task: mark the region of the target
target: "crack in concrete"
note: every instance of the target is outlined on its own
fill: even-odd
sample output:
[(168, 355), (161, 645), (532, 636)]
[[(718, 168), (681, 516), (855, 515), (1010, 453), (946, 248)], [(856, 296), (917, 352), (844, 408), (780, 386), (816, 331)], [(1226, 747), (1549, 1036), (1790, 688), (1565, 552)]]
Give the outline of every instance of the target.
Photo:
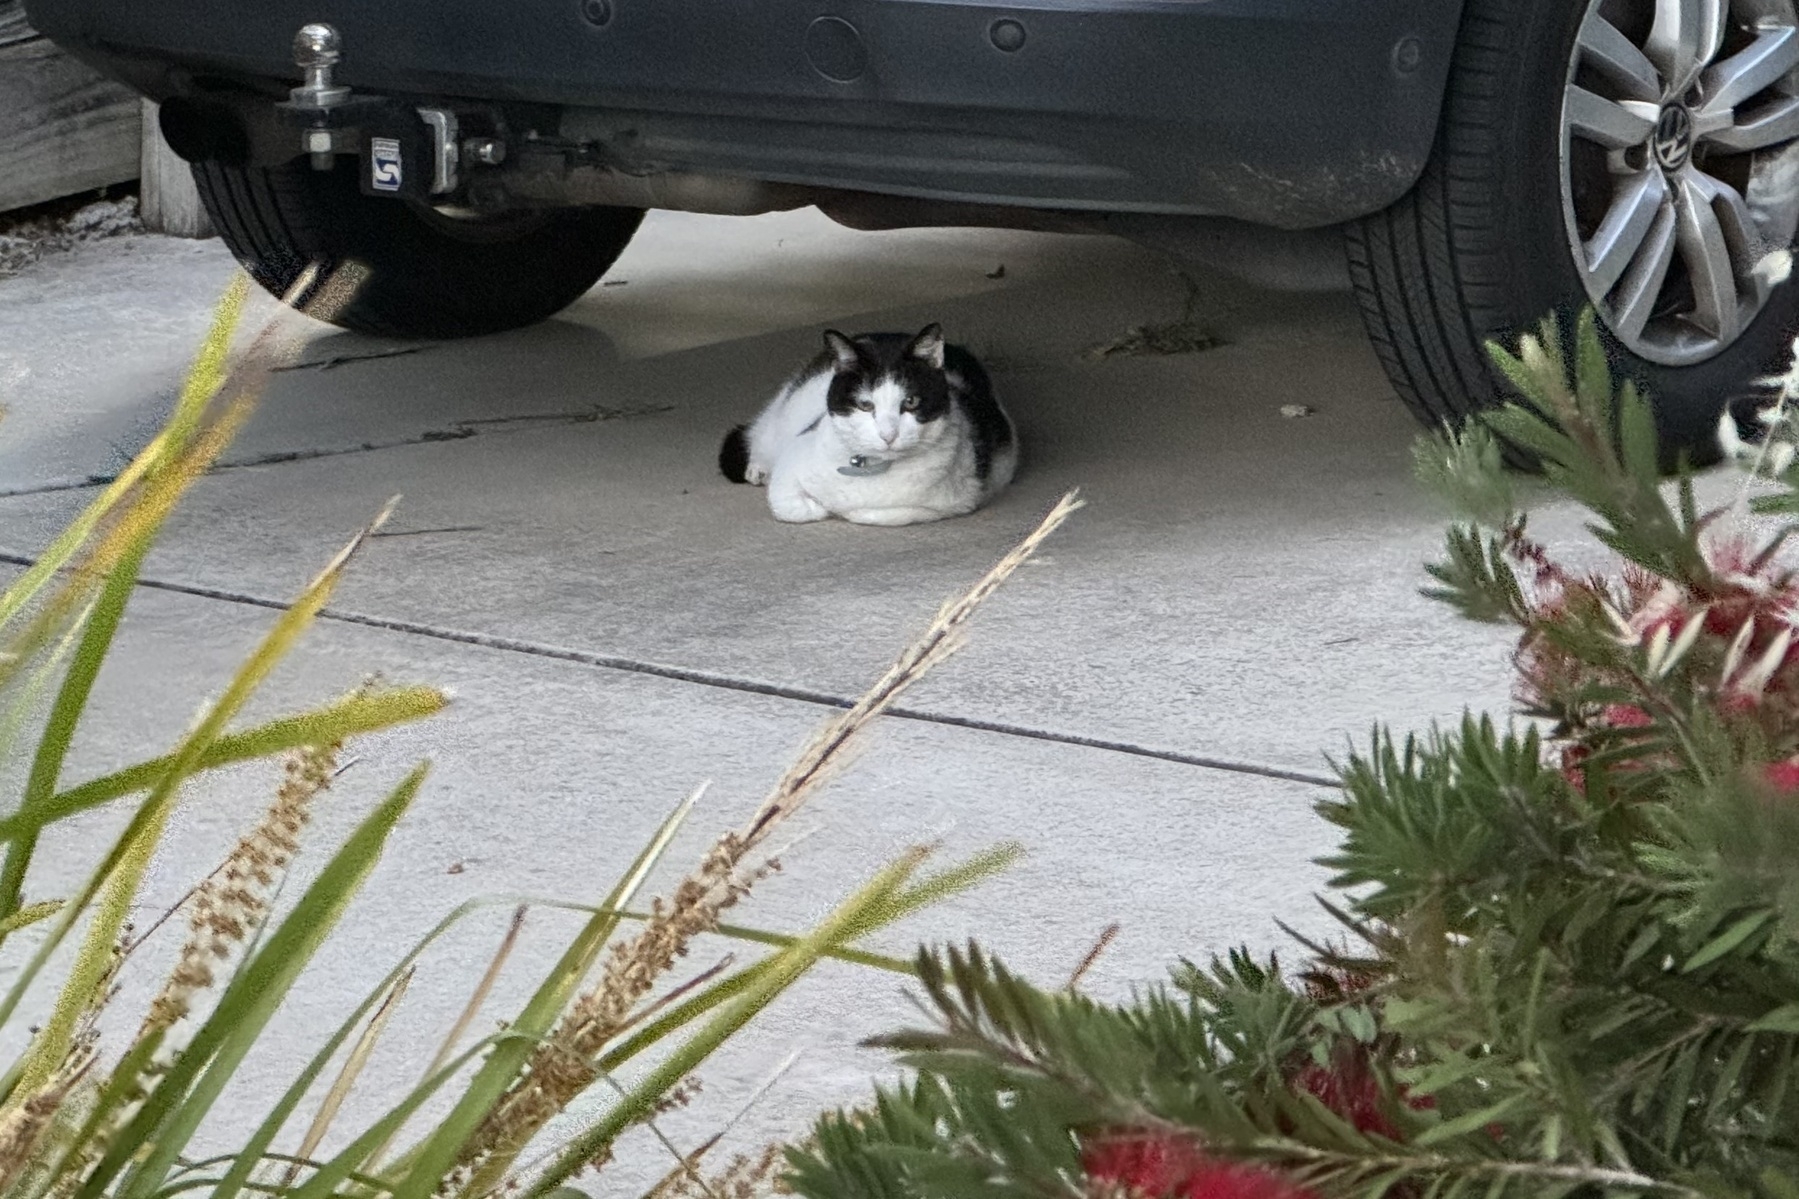
[[(546, 659), (840, 709), (853, 707), (855, 697), (536, 642), (518, 638), (472, 632), (326, 607), (318, 616), (323, 620)], [(1139, 744), (906, 707), (892, 707), (885, 713), (894, 718), (1122, 754), (1194, 767), (1337, 789), (1339, 781), (1326, 775), (1152, 747)], [(143, 588), (280, 611), (290, 606), (286, 601), (204, 586), (140, 577), (137, 584)], [(35, 559), (0, 551), (0, 563), (31, 567)]]
[(474, 532), (485, 531), (485, 526), (465, 525), (435, 527), (408, 529), (377, 529), (368, 534), (372, 538), (387, 538)]
[(271, 373), (315, 369), (322, 371), (330, 370), (342, 365), (358, 362), (383, 359), (419, 353), (436, 348), (434, 344), (389, 349), (361, 354), (342, 354), (323, 359), (278, 365), (268, 368)]
[[(577, 425), (652, 416), (675, 410), (675, 405), (644, 405), (616, 408), (594, 405), (587, 408), (566, 411), (468, 419), (453, 422), (445, 428), (429, 429), (409, 437), (339, 446), (277, 451), (217, 462), (208, 473), (267, 466), (467, 439), (485, 432), (504, 432), (547, 424)], [(110, 485), (118, 477), (116, 473), (91, 474), (79, 479), (56, 480), (15, 488), (0, 488), (0, 499), (20, 498), (67, 491), (93, 489)]]

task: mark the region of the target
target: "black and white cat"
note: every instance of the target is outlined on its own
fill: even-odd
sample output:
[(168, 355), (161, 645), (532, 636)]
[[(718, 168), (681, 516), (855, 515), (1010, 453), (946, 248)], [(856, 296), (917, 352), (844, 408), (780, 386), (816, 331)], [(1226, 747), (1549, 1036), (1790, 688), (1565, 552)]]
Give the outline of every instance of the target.
[(1017, 438), (1011, 421), (994, 396), (985, 369), (964, 347), (945, 344), (941, 328), (933, 323), (916, 335), (877, 333), (848, 337), (833, 330), (824, 334), (826, 348), (783, 387), (751, 424), (731, 430), (720, 449), (719, 466), (729, 480), (767, 486), (769, 506), (777, 519), (796, 523), (834, 516), (863, 525), (904, 525), (970, 513), (988, 501), (1012, 479), (1017, 463)]

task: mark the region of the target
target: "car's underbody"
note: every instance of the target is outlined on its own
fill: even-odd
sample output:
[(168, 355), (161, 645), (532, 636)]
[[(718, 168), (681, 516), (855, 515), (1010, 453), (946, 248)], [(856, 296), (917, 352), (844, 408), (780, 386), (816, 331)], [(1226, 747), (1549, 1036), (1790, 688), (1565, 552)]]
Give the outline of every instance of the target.
[(1351, 285), (1397, 394), (1432, 426), (1463, 419), (1509, 394), (1488, 347), (1592, 305), (1620, 369), (1655, 399), (1663, 447), (1706, 456), (1719, 409), (1785, 360), (1799, 316), (1799, 290), (1788, 283), (1799, 203), (1799, 11), (1783, 0), (645, 0), (29, 0), (29, 17), (60, 45), (159, 102), (167, 142), (191, 163), (209, 212), (247, 270), (281, 296), (310, 272), (350, 299), (326, 312), (309, 290), (302, 306), (351, 329), (414, 336), (467, 336), (541, 321), (588, 293), (654, 207), (742, 215), (814, 205), (849, 226), (982, 225), (1115, 233), (1283, 287)]
[[(56, 41), (166, 105), (165, 130), (183, 156), (266, 163), (294, 157), (311, 130), (331, 131), (333, 152), (369, 156), (373, 138), (400, 146), (403, 193), (487, 211), (534, 205), (600, 203), (743, 214), (816, 204), (852, 224), (984, 223), (1087, 228), (1099, 214), (1212, 216), (1286, 229), (1318, 228), (1379, 211), (1411, 188), (1430, 152), (1460, 8), (1453, 0), (1093, 0), (1024, 4), (883, 0), (846, 4), (668, 4), (662, 0), (443, 0), (428, 4), (209, 0), (48, 0), (31, 6), (32, 19)], [(295, 32), (310, 22), (329, 22), (341, 36), (328, 90), (293, 94)]]

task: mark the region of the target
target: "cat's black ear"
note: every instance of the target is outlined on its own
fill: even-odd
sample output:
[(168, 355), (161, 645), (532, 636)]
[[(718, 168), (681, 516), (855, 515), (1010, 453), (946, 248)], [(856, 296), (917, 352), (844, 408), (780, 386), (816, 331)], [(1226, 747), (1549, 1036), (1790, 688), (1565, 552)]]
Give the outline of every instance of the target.
[(913, 340), (907, 350), (908, 355), (926, 363), (934, 369), (942, 369), (944, 365), (944, 341), (943, 332), (939, 323), (932, 323), (924, 328)]
[(838, 371), (846, 371), (854, 369), (860, 361), (859, 349), (847, 336), (835, 330), (825, 330), (824, 337), (825, 345), (835, 357)]

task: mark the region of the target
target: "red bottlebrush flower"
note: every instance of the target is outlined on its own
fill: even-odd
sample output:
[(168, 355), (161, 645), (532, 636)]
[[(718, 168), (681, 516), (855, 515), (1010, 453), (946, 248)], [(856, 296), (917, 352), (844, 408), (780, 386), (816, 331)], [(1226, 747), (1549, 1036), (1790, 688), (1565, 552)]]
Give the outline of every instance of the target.
[[(1367, 1047), (1358, 1044), (1336, 1051), (1328, 1068), (1311, 1061), (1292, 1076), (1291, 1083), (1295, 1090), (1310, 1094), (1331, 1111), (1350, 1123), (1360, 1132), (1381, 1136), (1391, 1140), (1404, 1140), (1404, 1134), (1388, 1114), (1388, 1106), (1374, 1072)], [(1436, 1106), (1432, 1097), (1414, 1098), (1407, 1096), (1402, 1085), (1398, 1090), (1398, 1098), (1414, 1109), (1428, 1109)]]
[[(1589, 727), (1595, 729), (1633, 729), (1650, 727), (1655, 721), (1643, 708), (1633, 704), (1611, 704), (1604, 707)], [(1585, 760), (1591, 753), (1590, 747), (1577, 741), (1563, 746), (1560, 752), (1560, 773), (1578, 793), (1586, 794)], [(1626, 762), (1614, 765), (1613, 770), (1624, 771), (1639, 768), (1637, 763)]]
[(1653, 724), (1653, 718), (1639, 706), (1627, 704), (1614, 704), (1604, 707), (1601, 719), (1606, 726), (1614, 728), (1630, 728), (1647, 727)]
[(1784, 568), (1766, 546), (1759, 548), (1744, 536), (1727, 536), (1713, 539), (1704, 548), (1704, 556), (1718, 582), (1707, 599), (1734, 598), (1761, 611), (1774, 612), (1790, 610), (1796, 598), (1793, 591), (1793, 571)]
[(1586, 795), (1585, 773), (1583, 763), (1590, 753), (1587, 747), (1579, 744), (1563, 746), (1560, 757), (1561, 763), (1560, 771), (1568, 783), (1580, 794)]
[(1089, 1179), (1115, 1184), (1152, 1199), (1168, 1199), (1206, 1160), (1192, 1142), (1167, 1134), (1144, 1132), (1107, 1134), (1085, 1149), (1081, 1163)]
[(1359, 1131), (1395, 1140), (1403, 1139), (1401, 1132), (1384, 1111), (1379, 1087), (1370, 1071), (1357, 1060), (1340, 1056), (1339, 1062), (1330, 1068), (1310, 1063), (1295, 1075), (1292, 1082), (1295, 1089), (1311, 1094), (1327, 1108), (1350, 1123)]
[(1784, 761), (1768, 764), (1763, 771), (1764, 779), (1777, 790), (1783, 793), (1799, 792), (1799, 759), (1789, 759)]
[(1721, 638), (1728, 639), (1736, 634), (1744, 622), (1760, 614), (1759, 610), (1766, 605), (1756, 603), (1757, 597), (1732, 589), (1714, 600), (1705, 616), (1705, 628), (1708, 633)]
[(1639, 644), (1646, 644), (1659, 629), (1666, 628), (1669, 639), (1677, 637), (1690, 618), (1685, 591), (1671, 582), (1662, 581), (1649, 593), (1641, 598), (1634, 610), (1627, 614), (1626, 623), (1630, 634), (1634, 636)]
[(1729, 716), (1743, 716), (1756, 711), (1759, 706), (1759, 696), (1753, 695), (1740, 691), (1728, 691), (1717, 696), (1716, 707), (1721, 714)]
[(1215, 1159), (1207, 1156), (1191, 1141), (1169, 1134), (1144, 1132), (1112, 1134), (1097, 1140), (1083, 1155), (1083, 1167), (1090, 1181), (1148, 1199), (1318, 1199), (1315, 1195), (1278, 1171), (1258, 1164)]

